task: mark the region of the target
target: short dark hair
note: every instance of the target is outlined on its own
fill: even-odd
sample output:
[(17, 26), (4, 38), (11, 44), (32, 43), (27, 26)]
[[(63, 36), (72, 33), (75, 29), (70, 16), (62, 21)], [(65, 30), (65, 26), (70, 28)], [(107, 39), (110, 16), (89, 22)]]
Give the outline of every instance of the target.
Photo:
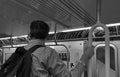
[(33, 21), (32, 21), (30, 25), (30, 38), (43, 39), (44, 39), (48, 36), (49, 32), (49, 28), (48, 24), (43, 21), (37, 20)]

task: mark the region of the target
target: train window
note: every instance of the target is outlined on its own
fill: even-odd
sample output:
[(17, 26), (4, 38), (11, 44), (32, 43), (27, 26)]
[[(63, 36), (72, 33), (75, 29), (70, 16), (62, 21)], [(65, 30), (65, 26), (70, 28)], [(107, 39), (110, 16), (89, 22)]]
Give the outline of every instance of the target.
[(65, 39), (66, 33), (62, 33), (62, 39)]
[(69, 37), (70, 39), (73, 38), (74, 34), (74, 32), (71, 32), (71, 35)]
[(3, 40), (3, 42), (7, 45), (11, 44), (11, 41), (7, 40)]
[(75, 38), (78, 32), (77, 30), (77, 32), (73, 32), (72, 38)]
[(12, 41), (13, 44), (18, 44), (23, 43), (27, 43), (26, 38), (22, 37), (23, 38), (14, 38), (13, 40), (9, 39), (7, 40)]
[(3, 44), (1, 40), (0, 41), (0, 46)]
[(76, 37), (79, 38), (81, 38), (82, 34), (81, 33), (85, 30), (80, 30), (77, 35)]
[(56, 35), (56, 39), (59, 39), (60, 33), (57, 33)]
[(117, 35), (116, 26), (111, 26), (113, 27), (108, 27), (110, 34), (111, 35)]
[(61, 39), (61, 33), (59, 33), (59, 35), (58, 39)]
[(120, 26), (117, 26), (117, 28), (118, 30), (117, 29), (119, 36), (120, 34)]
[(67, 38), (66, 37), (66, 33), (67, 32), (63, 33), (63, 39)]
[(82, 33), (82, 38), (86, 38), (88, 34), (88, 30), (84, 30)]
[(79, 31), (75, 31), (77, 32), (74, 32), (74, 34), (73, 38), (76, 38), (78, 33), (79, 33)]
[(66, 34), (67, 37), (66, 37), (68, 40), (71, 34), (71, 32), (67, 32), (67, 36)]
[(67, 34), (66, 37), (66, 39), (69, 39), (69, 36), (72, 34), (69, 32), (65, 33)]
[(84, 38), (87, 38), (89, 34), (89, 30), (86, 30), (86, 32)]
[(64, 39), (64, 33), (60, 33), (59, 38), (60, 39)]
[(48, 36), (48, 40), (53, 40), (54, 38), (54, 34), (51, 34)]

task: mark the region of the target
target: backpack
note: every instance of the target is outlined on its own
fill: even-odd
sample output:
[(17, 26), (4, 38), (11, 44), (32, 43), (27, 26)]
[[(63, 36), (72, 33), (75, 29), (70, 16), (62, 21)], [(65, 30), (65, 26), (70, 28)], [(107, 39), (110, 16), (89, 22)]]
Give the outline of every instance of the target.
[(31, 67), (32, 60), (31, 53), (37, 49), (37, 48), (42, 47), (44, 47), (40, 45), (36, 45), (32, 47), (28, 50), (28, 51), (23, 48), (25, 47), (18, 47), (15, 51), (10, 57), (2, 66), (0, 72), (0, 77), (14, 77), (16, 74), (16, 77), (30, 77)]

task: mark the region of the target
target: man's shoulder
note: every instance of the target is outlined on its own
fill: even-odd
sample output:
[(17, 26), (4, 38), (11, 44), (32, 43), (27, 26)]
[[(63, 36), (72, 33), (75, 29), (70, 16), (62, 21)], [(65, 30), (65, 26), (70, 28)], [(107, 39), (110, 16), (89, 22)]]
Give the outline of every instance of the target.
[(45, 55), (48, 56), (52, 53), (56, 53), (56, 50), (50, 47), (46, 46), (45, 47), (41, 47), (35, 50), (32, 54), (37, 55), (41, 55), (41, 56)]
[(46, 46), (43, 52), (46, 54), (50, 55), (51, 53), (55, 53), (58, 52), (54, 49), (48, 46)]

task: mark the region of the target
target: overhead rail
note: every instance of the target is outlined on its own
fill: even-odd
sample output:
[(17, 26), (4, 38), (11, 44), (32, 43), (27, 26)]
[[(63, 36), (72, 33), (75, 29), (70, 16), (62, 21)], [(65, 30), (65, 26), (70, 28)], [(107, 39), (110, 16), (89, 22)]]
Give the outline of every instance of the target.
[(47, 46), (51, 46), (56, 47), (57, 46), (61, 47), (61, 46), (65, 48), (67, 53), (67, 68), (69, 69), (70, 56), (70, 51), (68, 47), (66, 45), (62, 44), (56, 44), (58, 45), (54, 44), (56, 45), (45, 45)]
[[(74, 31), (70, 30), (71, 31), (57, 32), (56, 34), (56, 38), (58, 41), (63, 40), (87, 40), (88, 39), (88, 35), (90, 28), (87, 29), (73, 30)], [(110, 34), (109, 32), (110, 36), (110, 38), (113, 39), (117, 39), (118, 38), (119, 40), (120, 34), (120, 24), (117, 25), (107, 26), (109, 30)], [(16, 44), (23, 44), (28, 43), (27, 39), (27, 35), (23, 35), (25, 36), (13, 36), (12, 39), (13, 42), (11, 43)], [(95, 37), (93, 37), (94, 39), (101, 38), (101, 39), (105, 37), (105, 31), (104, 30), (96, 29), (96, 31), (94, 31), (94, 33)], [(10, 45), (10, 37), (5, 37), (7, 38), (0, 38), (0, 46), (3, 45)], [(50, 33), (47, 40), (50, 41), (54, 41), (55, 38), (55, 34), (54, 33)], [(116, 38), (113, 38), (114, 37)]]

